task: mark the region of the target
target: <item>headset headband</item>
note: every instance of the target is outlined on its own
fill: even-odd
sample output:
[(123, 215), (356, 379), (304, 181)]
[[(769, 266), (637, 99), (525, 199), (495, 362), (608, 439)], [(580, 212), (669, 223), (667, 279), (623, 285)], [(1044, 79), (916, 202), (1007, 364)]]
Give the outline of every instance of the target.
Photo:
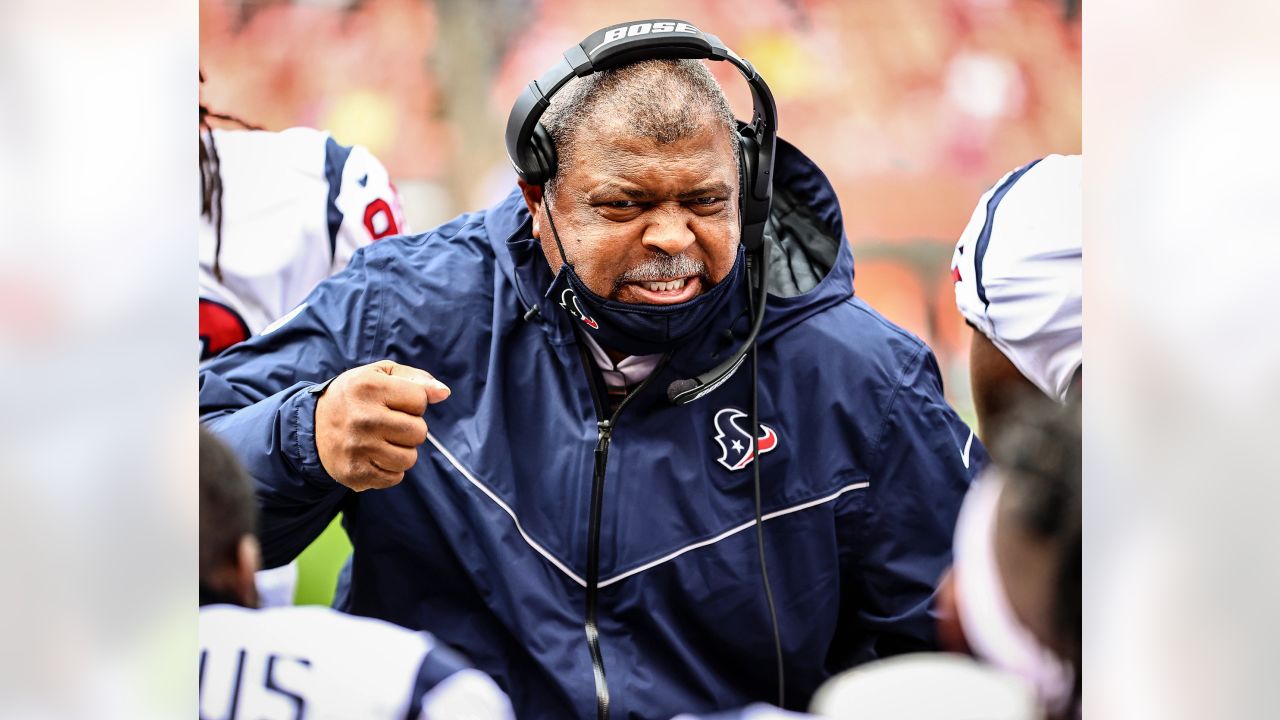
[(742, 190), (743, 206), (743, 240), (749, 251), (762, 246), (763, 225), (768, 215), (771, 198), (773, 162), (777, 130), (777, 111), (771, 91), (749, 62), (732, 52), (714, 35), (704, 33), (689, 23), (674, 18), (617, 24), (598, 30), (564, 52), (562, 59), (525, 88), (515, 102), (507, 123), (505, 139), (508, 156), (518, 175), (530, 184), (543, 185), (555, 171), (534, 146), (539, 120), (549, 106), (551, 97), (572, 79), (643, 60), (654, 59), (701, 59), (730, 62), (741, 72), (751, 88), (754, 109), (752, 122), (738, 131), (745, 141), (742, 156), (745, 186)]

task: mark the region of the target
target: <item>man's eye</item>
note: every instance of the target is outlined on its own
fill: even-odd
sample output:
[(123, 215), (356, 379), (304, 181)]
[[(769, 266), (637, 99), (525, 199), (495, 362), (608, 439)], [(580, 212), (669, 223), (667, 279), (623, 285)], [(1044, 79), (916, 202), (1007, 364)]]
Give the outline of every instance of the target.
[(706, 196), (693, 199), (693, 203), (697, 205), (708, 206), (713, 205), (722, 201), (721, 198), (713, 196)]
[(615, 209), (630, 209), (638, 206), (638, 203), (628, 200), (620, 200), (618, 201), (613, 201), (606, 203), (606, 206)]

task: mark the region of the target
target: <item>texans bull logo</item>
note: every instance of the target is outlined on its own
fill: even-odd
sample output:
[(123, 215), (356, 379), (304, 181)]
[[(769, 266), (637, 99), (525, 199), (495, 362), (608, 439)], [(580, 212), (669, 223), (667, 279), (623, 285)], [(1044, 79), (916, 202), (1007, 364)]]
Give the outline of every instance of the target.
[(581, 320), (585, 324), (593, 329), (598, 329), (599, 327), (597, 322), (583, 312), (576, 296), (571, 289), (565, 289), (562, 294), (559, 304), (568, 311), (570, 315)]
[[(714, 420), (716, 434), (714, 438), (723, 451), (717, 461), (731, 472), (745, 469), (754, 459), (750, 431), (745, 427), (749, 425), (747, 413), (731, 408), (725, 408), (716, 413)], [(778, 444), (778, 435), (770, 426), (760, 424), (762, 434), (758, 440), (758, 451), (762, 455), (775, 449)]]

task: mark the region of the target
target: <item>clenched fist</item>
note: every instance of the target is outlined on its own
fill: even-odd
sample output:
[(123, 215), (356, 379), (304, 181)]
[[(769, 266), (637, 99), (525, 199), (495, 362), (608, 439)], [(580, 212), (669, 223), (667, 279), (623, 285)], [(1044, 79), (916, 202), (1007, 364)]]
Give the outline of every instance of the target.
[(426, 441), (428, 428), (423, 416), (429, 405), (445, 400), (450, 394), (449, 388), (425, 371), (388, 360), (384, 360), (345, 371), (332, 382), (319, 398), (316, 407), (316, 442), (320, 460), (325, 470), (340, 483), (356, 491), (387, 488), (399, 483), (418, 458), (417, 447)]

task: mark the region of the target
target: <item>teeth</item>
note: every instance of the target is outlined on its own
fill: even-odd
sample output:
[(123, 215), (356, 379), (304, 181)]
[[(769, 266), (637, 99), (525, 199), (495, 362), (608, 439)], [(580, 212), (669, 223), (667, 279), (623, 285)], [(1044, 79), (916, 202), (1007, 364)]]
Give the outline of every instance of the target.
[(687, 282), (687, 278), (681, 278), (676, 280), (664, 282), (642, 282), (641, 285), (646, 289), (653, 292), (666, 292), (679, 290), (683, 288)]

